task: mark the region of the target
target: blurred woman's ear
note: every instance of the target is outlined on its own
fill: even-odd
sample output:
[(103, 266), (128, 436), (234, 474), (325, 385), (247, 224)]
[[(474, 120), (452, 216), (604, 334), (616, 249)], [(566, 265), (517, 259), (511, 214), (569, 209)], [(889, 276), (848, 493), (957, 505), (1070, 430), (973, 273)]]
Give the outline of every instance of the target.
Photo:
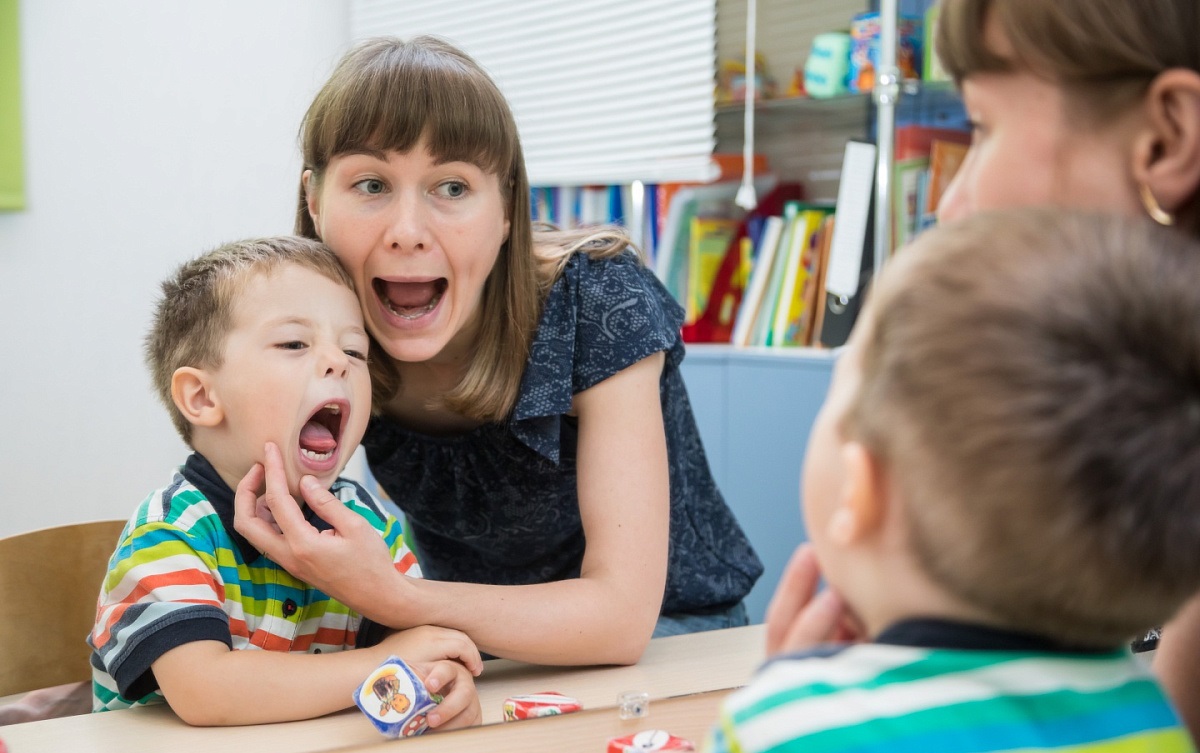
[(303, 204), (300, 211), (307, 211), (307, 218), (301, 218), (301, 224), (306, 230), (311, 228), (313, 238), (320, 238), (318, 229), (320, 225), (319, 217), (320, 209), (318, 201), (319, 188), (318, 181), (313, 170), (308, 169), (302, 172), (301, 182), (303, 199)]
[(1174, 215), (1193, 205), (1200, 190), (1200, 72), (1174, 67), (1158, 75), (1151, 84), (1144, 98), (1146, 128), (1135, 140), (1133, 160), (1133, 175), (1142, 191), (1155, 201), (1167, 214)]

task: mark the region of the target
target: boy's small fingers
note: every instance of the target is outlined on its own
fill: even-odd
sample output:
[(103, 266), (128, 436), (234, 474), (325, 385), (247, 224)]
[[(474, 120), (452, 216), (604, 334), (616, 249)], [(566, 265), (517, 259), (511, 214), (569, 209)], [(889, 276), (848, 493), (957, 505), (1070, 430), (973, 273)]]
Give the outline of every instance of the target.
[(802, 544), (795, 552), (790, 559), (777, 588), (769, 604), (766, 615), (768, 656), (782, 649), (786, 635), (795, 623), (800, 614), (812, 600), (819, 584), (820, 573), (810, 544)]
[(454, 636), (449, 658), (457, 659), (473, 676), (478, 676), (482, 673), (483, 667), (482, 657), (476, 645), (464, 633)]
[(465, 726), (472, 723), (472, 719), (462, 715), (473, 705), (474, 697), (472, 693), (465, 689), (459, 689), (452, 684), (444, 695), (441, 703), (427, 715), (427, 722), (434, 728), (454, 722), (453, 726)]
[(816, 595), (792, 625), (781, 648), (784, 651), (794, 651), (806, 649), (834, 639), (843, 615), (842, 603), (839, 596), (833, 591), (827, 589)]

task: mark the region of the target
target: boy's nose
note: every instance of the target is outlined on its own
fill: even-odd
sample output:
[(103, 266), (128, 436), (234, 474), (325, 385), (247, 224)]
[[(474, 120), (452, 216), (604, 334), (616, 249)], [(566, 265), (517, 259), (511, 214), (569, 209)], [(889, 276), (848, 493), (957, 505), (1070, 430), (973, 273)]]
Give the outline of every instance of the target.
[(323, 376), (329, 376), (344, 377), (348, 374), (350, 357), (339, 348), (335, 347), (326, 348), (326, 353), (322, 361), (321, 366)]

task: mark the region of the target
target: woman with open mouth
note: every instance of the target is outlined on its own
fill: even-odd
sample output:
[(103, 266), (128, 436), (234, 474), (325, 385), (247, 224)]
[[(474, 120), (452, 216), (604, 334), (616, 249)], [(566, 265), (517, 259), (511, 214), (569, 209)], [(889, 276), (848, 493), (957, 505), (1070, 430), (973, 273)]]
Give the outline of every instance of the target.
[(531, 226), (529, 190), (516, 124), (504, 97), (484, 71), (460, 50), (433, 38), (369, 40), (347, 53), (311, 106), (302, 127), (303, 171), (296, 232), (328, 243), (354, 279), (372, 344), (376, 411), (364, 441), (371, 472), (404, 513), (426, 580), (407, 579), (394, 571), (367, 530), (335, 509), (318, 488), (302, 494), (338, 533), (318, 536), (283, 489), (271, 509), (282, 533), (254, 517), (252, 500), (239, 505), (238, 531), (295, 573), (393, 629), (429, 622), (464, 631), (488, 654), (546, 664), (634, 663), (652, 636), (745, 625), (744, 599), (763, 569), (712, 478), (680, 373), (682, 312), (617, 228), (565, 233)]

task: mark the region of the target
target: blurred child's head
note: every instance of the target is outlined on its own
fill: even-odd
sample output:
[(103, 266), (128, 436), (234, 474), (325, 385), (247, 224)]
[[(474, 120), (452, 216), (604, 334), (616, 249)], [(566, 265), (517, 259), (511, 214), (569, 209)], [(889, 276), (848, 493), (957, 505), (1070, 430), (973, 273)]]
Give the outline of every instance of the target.
[(266, 441), (278, 444), (293, 493), (301, 475), (312, 474), (328, 487), (361, 441), (370, 412), (371, 390), (367, 364), (368, 340), (353, 287), (334, 254), (320, 242), (294, 237), (275, 237), (226, 244), (183, 264), (165, 281), (146, 343), (146, 355), (157, 391), (182, 438), (206, 457), (231, 487), (257, 462), (261, 462)]
[(1162, 624), (1200, 584), (1200, 257), (1200, 247), (1177, 232), (1118, 217), (1029, 209), (981, 215), (931, 231), (897, 254), (874, 289), (814, 429), (805, 471), (805, 513), (827, 576), (836, 586), (849, 570), (836, 530), (857, 520), (840, 512), (838, 497), (847, 465), (875, 465), (880, 488), (897, 501), (904, 544), (917, 568), (943, 592), (998, 625), (1088, 645), (1115, 645), (1151, 625)]

